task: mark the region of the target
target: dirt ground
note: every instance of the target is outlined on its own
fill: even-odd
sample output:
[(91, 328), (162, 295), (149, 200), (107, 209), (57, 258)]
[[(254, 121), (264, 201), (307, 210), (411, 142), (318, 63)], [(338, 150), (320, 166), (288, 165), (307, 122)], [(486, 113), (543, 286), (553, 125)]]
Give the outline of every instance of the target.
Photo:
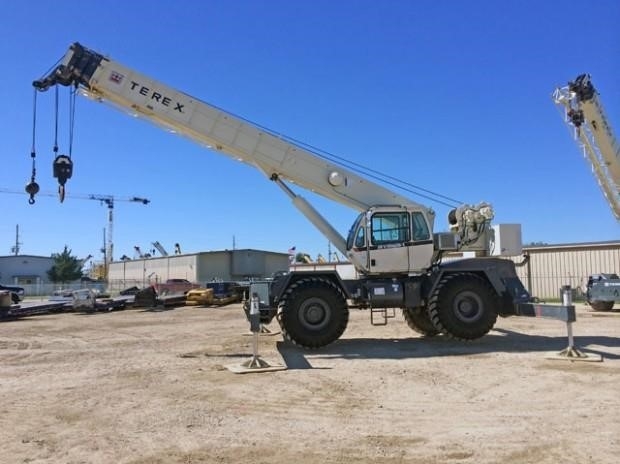
[[(620, 313), (593, 313), (580, 306), (574, 328), (575, 344), (587, 353), (604, 355), (601, 363), (548, 360), (545, 355), (563, 350), (567, 344), (565, 323), (531, 318), (500, 319), (490, 335), (469, 344), (440, 337), (425, 339), (410, 331), (399, 312), (386, 326), (372, 327), (366, 311), (352, 310), (349, 326), (341, 340), (323, 349), (308, 352), (283, 342), (280, 335), (260, 336), (259, 353), (265, 361), (287, 365), (287, 371), (234, 375), (225, 366), (242, 364), (252, 352), (252, 338), (239, 304), (221, 308), (180, 308), (163, 311), (136, 309), (91, 315), (71, 313), (45, 315), (0, 323), (0, 463), (298, 463), (539, 463), (617, 463), (620, 448)], [(275, 320), (268, 328), (277, 331)]]

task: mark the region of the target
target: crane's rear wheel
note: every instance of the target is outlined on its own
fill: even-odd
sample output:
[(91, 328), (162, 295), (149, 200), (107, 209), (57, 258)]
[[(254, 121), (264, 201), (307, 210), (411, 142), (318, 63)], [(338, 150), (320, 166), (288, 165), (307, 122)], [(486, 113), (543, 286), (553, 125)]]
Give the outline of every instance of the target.
[(428, 337), (438, 335), (440, 332), (433, 324), (428, 313), (425, 308), (421, 307), (415, 308), (403, 308), (403, 315), (406, 322), (409, 327), (416, 332)]
[(589, 303), (591, 307), (594, 311), (608, 312), (612, 310), (614, 305), (614, 301), (604, 301), (597, 300), (593, 301), (590, 301)]
[(317, 348), (325, 346), (336, 340), (343, 334), (348, 322), (349, 313), (344, 293), (330, 280), (318, 277), (300, 279), (294, 283), (285, 291), (281, 302), (278, 318), (284, 337), (297, 345), (307, 348)]
[(482, 337), (492, 329), (497, 319), (496, 308), (498, 304), (497, 294), (487, 281), (475, 274), (460, 273), (458, 274), (450, 274), (443, 277), (430, 297), (428, 309), (431, 320), (436, 329), (454, 339), (467, 340), (472, 340)]

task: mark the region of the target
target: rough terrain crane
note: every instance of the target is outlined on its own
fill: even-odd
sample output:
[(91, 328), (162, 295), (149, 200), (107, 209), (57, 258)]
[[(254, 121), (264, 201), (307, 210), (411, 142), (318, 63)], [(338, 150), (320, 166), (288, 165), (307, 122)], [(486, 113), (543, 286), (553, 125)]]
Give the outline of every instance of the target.
[[(531, 298), (516, 274), (514, 261), (490, 255), (502, 255), (505, 249), (521, 249), (520, 229), (508, 227), (513, 244), (506, 247), (508, 236), (499, 238), (502, 230), (491, 227), (492, 207), (484, 202), (476, 206), (463, 205), (451, 211), (448, 218), (452, 230), (448, 233), (433, 233), (434, 214), (432, 210), (361, 176), (352, 170), (325, 158), (295, 142), (174, 89), (79, 44), (73, 43), (56, 69), (33, 84), (36, 89), (44, 91), (56, 85), (73, 86), (92, 99), (107, 102), (185, 136), (216, 151), (255, 167), (282, 189), (292, 202), (354, 265), (361, 278), (343, 281), (335, 271), (291, 272), (279, 274), (270, 284), (268, 299), (261, 311), (264, 323), (276, 316), (285, 337), (300, 346), (317, 348), (337, 340), (344, 332), (348, 322), (350, 306), (362, 306), (387, 317), (387, 309), (401, 308), (408, 325), (414, 330), (428, 336), (442, 333), (455, 339), (470, 340), (484, 336), (494, 325), (498, 316), (520, 315), (539, 316), (558, 308), (531, 304)], [(359, 213), (345, 239), (308, 201), (292, 190), (291, 183), (357, 210)], [(442, 262), (440, 257), (444, 251), (472, 251), (481, 257)], [(574, 319), (574, 307), (565, 305), (566, 317)], [(58, 180), (62, 186), (67, 179), (60, 173)]]
[[(581, 74), (573, 81), (569, 82), (567, 86), (555, 89), (552, 96), (555, 103), (563, 109), (564, 120), (574, 132), (574, 137), (583, 152), (584, 156), (590, 163), (594, 174), (614, 216), (620, 221), (620, 145), (615, 137), (609, 120), (606, 116), (598, 94), (588, 74)], [(615, 274), (604, 274), (589, 275), (586, 287), (586, 299), (593, 309), (601, 311), (610, 311), (613, 307), (615, 301), (620, 301), (620, 278)]]

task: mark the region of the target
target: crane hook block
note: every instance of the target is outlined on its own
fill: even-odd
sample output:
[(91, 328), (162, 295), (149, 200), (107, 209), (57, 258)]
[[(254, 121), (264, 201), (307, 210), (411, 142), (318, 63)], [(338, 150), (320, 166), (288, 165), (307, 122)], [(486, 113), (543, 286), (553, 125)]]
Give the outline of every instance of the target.
[(30, 197), (28, 201), (31, 206), (35, 203), (35, 196), (39, 191), (40, 189), (38, 184), (33, 179), (30, 183), (26, 185), (25, 190), (26, 192)]
[(53, 163), (53, 176), (58, 179), (59, 185), (64, 186), (67, 180), (71, 178), (72, 174), (73, 167), (73, 163), (71, 159), (66, 155), (58, 155), (55, 159)]
[(58, 179), (59, 187), (59, 199), (61, 203), (64, 201), (65, 195), (65, 182), (72, 177), (73, 163), (71, 158), (65, 155), (58, 155), (55, 159), (53, 163), (53, 176)]

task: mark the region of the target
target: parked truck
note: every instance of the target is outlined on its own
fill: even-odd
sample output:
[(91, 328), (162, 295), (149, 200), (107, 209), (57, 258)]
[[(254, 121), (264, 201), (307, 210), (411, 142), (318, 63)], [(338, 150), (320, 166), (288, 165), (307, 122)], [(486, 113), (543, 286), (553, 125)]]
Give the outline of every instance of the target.
[[(52, 72), (32, 83), (37, 90), (44, 91), (56, 85), (69, 86), (96, 101), (109, 103), (189, 138), (220, 153), (253, 166), (290, 198), (293, 204), (356, 268), (359, 278), (344, 280), (334, 271), (280, 273), (271, 281), (262, 313), (266, 321), (276, 317), (285, 338), (303, 347), (318, 348), (337, 340), (347, 328), (350, 306), (369, 308), (372, 320), (387, 321), (389, 309), (400, 308), (411, 329), (428, 336), (442, 334), (460, 340), (472, 340), (484, 336), (493, 328), (498, 316), (524, 315), (536, 316), (563, 310), (563, 320), (574, 319), (574, 308), (535, 305), (516, 273), (514, 262), (505, 256), (521, 253), (520, 226), (514, 224), (493, 226), (494, 211), (489, 203), (456, 206), (448, 215), (449, 232), (435, 233), (433, 210), (363, 175), (350, 164), (346, 166), (320, 152), (170, 87), (75, 42)], [(345, 205), (358, 212), (346, 237), (340, 234), (312, 205), (294, 190), (294, 186), (308, 190)], [(62, 197), (65, 183), (72, 173), (65, 157), (55, 171)], [(441, 257), (447, 252), (471, 252), (476, 257), (446, 262)], [(26, 188), (33, 203), (37, 188), (33, 180)]]

